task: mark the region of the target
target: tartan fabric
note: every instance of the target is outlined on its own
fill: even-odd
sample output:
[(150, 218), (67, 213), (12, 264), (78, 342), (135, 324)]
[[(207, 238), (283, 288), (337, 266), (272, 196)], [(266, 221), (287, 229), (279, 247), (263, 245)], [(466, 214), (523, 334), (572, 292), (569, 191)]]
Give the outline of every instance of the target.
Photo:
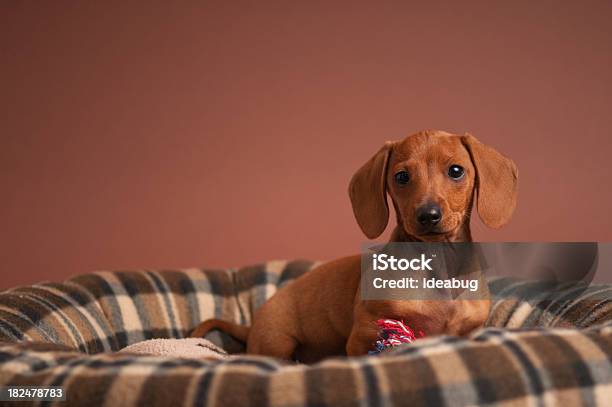
[[(487, 327), (466, 338), (444, 336), (427, 338), (380, 355), (357, 358), (332, 358), (311, 366), (292, 364), (265, 357), (241, 356), (230, 360), (213, 362), (111, 353), (129, 344), (156, 337), (183, 337), (204, 318), (217, 317), (248, 325), (253, 311), (283, 285), (313, 267), (312, 261), (270, 262), (237, 270), (207, 270), (99, 272), (75, 277), (61, 284), (49, 283), (13, 289), (0, 294), (0, 385), (60, 385), (65, 387), (70, 405), (109, 406), (151, 405), (259, 405), (282, 406), (321, 405), (471, 405), (475, 404), (546, 405), (607, 404), (612, 398), (612, 286), (598, 286), (580, 289), (574, 287), (543, 287), (536, 283), (496, 280), (489, 284), (495, 299)], [(224, 347), (228, 338), (211, 336)]]
[(0, 341), (19, 341), (23, 340), (55, 343), (71, 347), (90, 354), (118, 350), (130, 344), (152, 338), (185, 337), (192, 328), (204, 319), (216, 317), (242, 323), (234, 287), (235, 273), (230, 270), (212, 270), (188, 269), (179, 271), (136, 271), (96, 272), (75, 277), (61, 284), (47, 283), (13, 289), (0, 294)]
[(578, 328), (586, 328), (606, 323), (612, 321), (612, 285), (590, 285), (583, 282), (568, 282), (556, 284), (539, 281), (524, 281), (507, 278), (501, 278), (489, 281), (489, 287), (493, 297), (492, 308), (486, 326), (492, 326), (510, 328), (550, 328), (555, 327)]

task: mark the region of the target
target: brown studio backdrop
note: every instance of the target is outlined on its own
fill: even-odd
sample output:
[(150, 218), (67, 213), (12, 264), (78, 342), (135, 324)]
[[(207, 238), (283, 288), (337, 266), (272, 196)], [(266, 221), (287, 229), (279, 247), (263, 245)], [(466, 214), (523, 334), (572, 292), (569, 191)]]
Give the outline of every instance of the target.
[(494, 232), (473, 221), (476, 240), (523, 241), (611, 240), (610, 208), (612, 101), (611, 2), (483, 2), (438, 5), (411, 2), (355, 3), (239, 2), (148, 3), (68, 2), (3, 2), (0, 6), (0, 162), (1, 288), (99, 269), (205, 266), (237, 266), (277, 258), (329, 259), (357, 252), (364, 239), (354, 221), (346, 191), (351, 174), (387, 139), (396, 139), (423, 128), (469, 131), (515, 160), (520, 170), (520, 203), (510, 226)]

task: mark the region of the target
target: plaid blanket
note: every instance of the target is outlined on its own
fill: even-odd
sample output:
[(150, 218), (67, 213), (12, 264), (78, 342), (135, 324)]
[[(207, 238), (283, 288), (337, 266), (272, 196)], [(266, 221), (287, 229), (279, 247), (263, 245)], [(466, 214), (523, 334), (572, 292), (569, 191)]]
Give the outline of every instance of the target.
[[(216, 317), (249, 325), (253, 312), (280, 287), (312, 267), (313, 263), (307, 261), (277, 262), (234, 270), (203, 270), (98, 272), (75, 277), (62, 283), (47, 283), (13, 289), (0, 294), (0, 385), (31, 385), (64, 386), (69, 404), (94, 406), (169, 405), (260, 405), (283, 406), (318, 405), (469, 405), (480, 404), (545, 405), (608, 404), (612, 398), (612, 286), (575, 287), (543, 287), (538, 283), (495, 280), (489, 284), (495, 300), (486, 327), (467, 338), (445, 336), (427, 338), (380, 355), (356, 358), (332, 358), (311, 366), (294, 364), (264, 357), (244, 356), (216, 362), (112, 353), (130, 344), (155, 337), (183, 337), (204, 318)], [(231, 339), (215, 333), (210, 338), (226, 348), (235, 346)]]

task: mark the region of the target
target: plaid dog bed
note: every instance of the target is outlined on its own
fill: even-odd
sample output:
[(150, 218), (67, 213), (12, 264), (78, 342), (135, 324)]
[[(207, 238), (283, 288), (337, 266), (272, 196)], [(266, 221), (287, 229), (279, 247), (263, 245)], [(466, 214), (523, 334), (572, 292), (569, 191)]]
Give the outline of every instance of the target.
[[(332, 358), (311, 366), (294, 364), (264, 357), (242, 356), (223, 361), (205, 361), (111, 353), (131, 344), (146, 339), (165, 337), (183, 338), (202, 320), (215, 317), (249, 325), (254, 311), (280, 287), (311, 268), (314, 263), (306, 261), (277, 262), (235, 270), (204, 270), (99, 272), (78, 276), (61, 283), (47, 283), (13, 289), (0, 294), (0, 385), (64, 386), (70, 405), (106, 406), (156, 405), (283, 406), (320, 405), (472, 405), (476, 404), (543, 405), (609, 404), (612, 398), (612, 286), (576, 287), (544, 287), (540, 284), (500, 279), (489, 283), (495, 300), (486, 327), (467, 338), (445, 336), (428, 338), (377, 356), (353, 358)], [(230, 338), (211, 333), (211, 339), (227, 349), (236, 345)]]

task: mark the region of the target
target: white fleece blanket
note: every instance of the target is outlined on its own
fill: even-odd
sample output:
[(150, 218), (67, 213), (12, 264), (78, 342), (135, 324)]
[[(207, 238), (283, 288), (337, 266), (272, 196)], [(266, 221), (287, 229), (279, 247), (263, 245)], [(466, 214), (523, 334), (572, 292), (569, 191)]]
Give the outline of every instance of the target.
[(147, 340), (130, 345), (120, 350), (119, 352), (147, 355), (161, 356), (215, 360), (225, 359), (230, 357), (226, 351), (206, 339), (198, 338), (170, 339), (160, 339)]

